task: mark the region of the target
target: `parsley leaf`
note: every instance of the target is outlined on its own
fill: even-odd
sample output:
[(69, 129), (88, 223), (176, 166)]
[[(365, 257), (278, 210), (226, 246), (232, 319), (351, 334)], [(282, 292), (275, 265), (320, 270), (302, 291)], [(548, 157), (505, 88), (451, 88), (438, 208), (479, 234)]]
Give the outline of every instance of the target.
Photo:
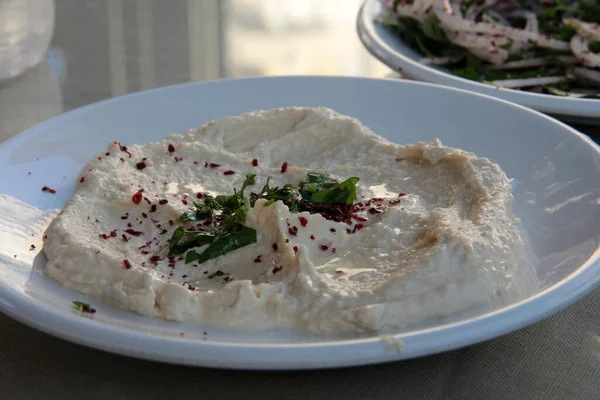
[(195, 261), (199, 263), (203, 263), (208, 260), (216, 258), (235, 250), (253, 243), (257, 242), (256, 230), (245, 226), (242, 226), (232, 231), (224, 232), (217, 232), (216, 234), (212, 235), (208, 233), (199, 237), (207, 241), (211, 240), (210, 245), (201, 253), (194, 251), (189, 251), (186, 255), (185, 263), (189, 263)]

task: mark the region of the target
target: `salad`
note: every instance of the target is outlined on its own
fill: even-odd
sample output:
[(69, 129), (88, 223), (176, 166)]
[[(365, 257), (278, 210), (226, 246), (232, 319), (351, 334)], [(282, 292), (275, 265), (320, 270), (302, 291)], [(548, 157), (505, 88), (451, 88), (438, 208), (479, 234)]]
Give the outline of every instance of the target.
[(395, 30), (403, 41), (421, 53), (424, 57), (420, 60), (423, 64), (442, 66), (458, 76), (499, 87), (576, 98), (600, 98), (600, 1), (595, 0), (387, 0), (385, 4), (388, 12), (375, 22)]

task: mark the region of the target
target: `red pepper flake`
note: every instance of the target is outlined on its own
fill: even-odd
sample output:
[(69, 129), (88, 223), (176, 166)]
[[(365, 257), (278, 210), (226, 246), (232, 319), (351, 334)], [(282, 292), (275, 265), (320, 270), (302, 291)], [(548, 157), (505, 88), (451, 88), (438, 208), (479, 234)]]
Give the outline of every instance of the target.
[(293, 246), (293, 249), (296, 254), (298, 251), (298, 247), (297, 246)]
[(311, 240), (315, 240), (315, 239), (314, 235), (311, 235), (310, 238)]
[(149, 216), (144, 212), (141, 214), (143, 218), (147, 218)]
[(178, 162), (182, 160), (183, 159), (176, 156), (174, 158), (175, 163), (176, 162)]
[(209, 164), (210, 168), (216, 168), (221, 166), (219, 165), (221, 164), (211, 163)]
[(196, 161), (192, 162), (195, 164), (193, 165), (198, 165), (198, 162)]
[(158, 209), (157, 208), (156, 204), (152, 204), (151, 209), (150, 207), (150, 212), (154, 212)]
[(150, 205), (151, 205), (151, 201), (148, 199), (150, 198), (144, 197), (142, 198)]
[(160, 261), (160, 257), (155, 255), (151, 257), (150, 257), (149, 261), (156, 266), (157, 266), (159, 261)]
[(168, 145), (168, 150), (169, 154), (172, 154), (175, 150), (174, 146), (171, 144)]
[(285, 241), (285, 243), (289, 243), (289, 239), (286, 238)]
[(134, 204), (138, 204), (142, 201), (143, 197), (142, 192), (143, 191), (139, 190), (131, 197), (132, 201)]
[(371, 208), (368, 210), (369, 214), (379, 214), (383, 212), (381, 209), (375, 208)]
[(198, 192), (197, 194), (196, 192), (196, 197), (199, 199), (201, 199), (205, 196), (200, 192)]
[(136, 164), (136, 168), (139, 170), (142, 170), (147, 167), (146, 166), (145, 162), (141, 161), (143, 162), (139, 162)]
[(332, 248), (332, 253), (335, 254), (336, 252), (336, 248)]
[(292, 228), (288, 228), (288, 233), (293, 236), (297, 236), (298, 228), (295, 226), (290, 227)]
[(173, 226), (174, 225), (174, 221), (173, 220), (169, 220), (168, 222), (170, 226)]
[(229, 275), (227, 276), (222, 280), (227, 283), (232, 281), (234, 279)]
[(81, 177), (79, 181), (81, 183), (83, 183), (85, 181), (85, 177)]
[(129, 260), (125, 259), (126, 260), (123, 260), (124, 267), (127, 269), (130, 269), (132, 266)]
[(272, 273), (275, 274), (283, 269), (283, 266), (281, 266), (273, 268)]
[(118, 231), (114, 230), (110, 232), (110, 236), (112, 237), (116, 237), (117, 236), (117, 232)]
[(230, 175), (235, 174), (235, 171), (231, 170), (227, 170), (226, 172), (225, 170), (223, 174), (226, 175)]
[(129, 152), (127, 147), (125, 146), (120, 145), (120, 150), (128, 154), (128, 157), (131, 158), (132, 156), (133, 155)]
[(343, 274), (344, 272), (340, 270), (336, 270), (335, 273), (338, 274)]
[(301, 222), (302, 227), (306, 227), (308, 222), (308, 221), (305, 217), (301, 216), (298, 217), (300, 224)]
[(334, 228), (330, 228), (330, 232), (331, 232), (335, 233), (336, 231), (336, 229)]
[(129, 223), (128, 222), (127, 227), (131, 228), (133, 226), (131, 225), (133, 224)]
[(207, 168), (208, 166), (208, 162), (205, 161), (204, 163), (204, 167)]
[(329, 249), (329, 246), (325, 245), (320, 245), (319, 248), (323, 251), (325, 251)]
[(185, 199), (182, 199), (182, 203), (185, 205), (189, 204), (187, 203), (189, 202)]
[(276, 251), (278, 250), (278, 246), (277, 243), (273, 243), (272, 246), (273, 250)]
[(287, 170), (288, 166), (288, 162), (284, 162), (281, 167), (281, 173), (285, 173)]
[(364, 225), (362, 224), (356, 224), (352, 232), (352, 233), (356, 232), (356, 231), (364, 228)]
[(166, 234), (168, 231), (165, 229), (164, 229), (159, 233), (162, 234)]
[(406, 196), (406, 193), (404, 193), (400, 192), (399, 194), (398, 192), (398, 197), (402, 197)]
[(43, 186), (41, 190), (44, 192), (49, 192), (47, 193), (55, 194), (56, 192), (56, 190), (51, 188), (47, 186)]
[(33, 244), (32, 243), (29, 250), (32, 251), (36, 249), (36, 246)]
[(105, 240), (109, 239), (109, 236), (108, 235), (103, 233), (104, 234), (99, 234), (99, 238), (100, 237)]
[(261, 263), (262, 261), (262, 257), (263, 256), (259, 255), (254, 259), (254, 263)]
[(121, 237), (124, 242), (128, 242), (129, 240), (125, 234), (121, 234), (123, 235)]
[(133, 236), (137, 236), (144, 235), (144, 233), (140, 231), (136, 231), (132, 229), (129, 229), (125, 230), (125, 232)]
[(251, 166), (257, 167), (259, 164), (257, 159), (255, 159), (257, 158), (253, 159), (251, 164), (253, 165)]
[(355, 215), (356, 216), (353, 216), (354, 219), (361, 222), (366, 222), (368, 219), (367, 218)]
[(166, 199), (162, 199), (157, 202), (161, 205), (167, 204), (168, 202), (168, 200)]

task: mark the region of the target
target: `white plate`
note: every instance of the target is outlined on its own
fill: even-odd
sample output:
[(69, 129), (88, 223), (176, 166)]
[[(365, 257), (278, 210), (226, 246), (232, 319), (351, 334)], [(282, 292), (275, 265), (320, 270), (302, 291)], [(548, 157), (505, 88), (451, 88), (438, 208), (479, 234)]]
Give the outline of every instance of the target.
[(572, 122), (596, 125), (600, 124), (600, 99), (575, 99), (549, 95), (532, 93), (510, 89), (497, 89), (489, 85), (465, 79), (450, 73), (440, 67), (424, 65), (418, 61), (423, 57), (403, 42), (392, 30), (375, 23), (375, 19), (385, 13), (386, 9), (380, 0), (366, 0), (358, 15), (357, 22), (357, 28), (359, 36), (362, 42), (372, 55), (391, 68), (402, 73), (406, 78), (441, 84), (493, 96), (541, 111)]
[[(542, 114), (499, 100), (463, 91), (414, 82), (355, 78), (281, 77), (194, 83), (142, 92), (92, 105), (64, 114), (31, 129), (0, 145), (0, 279), (0, 309), (12, 317), (41, 330), (87, 346), (148, 359), (203, 366), (262, 369), (290, 369), (357, 365), (410, 358), (456, 348), (501, 335), (536, 321), (578, 299), (594, 287), (599, 278), (598, 239), (600, 235), (599, 148), (585, 136)], [(402, 352), (392, 351), (377, 334), (341, 335), (320, 335), (294, 331), (262, 333), (229, 330), (202, 325), (171, 323), (130, 313), (64, 288), (40, 273), (45, 261), (40, 238), (54, 210), (61, 207), (72, 192), (78, 171), (92, 156), (104, 150), (109, 141), (118, 140), (126, 144), (156, 141), (171, 132), (181, 132), (218, 117), (260, 109), (291, 106), (326, 106), (360, 119), (376, 132), (402, 144), (440, 138), (445, 144), (460, 147), (498, 162), (515, 182), (515, 213), (522, 218), (524, 233), (531, 237), (529, 263), (540, 280), (519, 298), (502, 296), (462, 314), (441, 318), (395, 332), (405, 342)], [(99, 311), (92, 316), (82, 315), (71, 308), (73, 299), (90, 302)], [(40, 192), (44, 184), (57, 190), (56, 195)]]

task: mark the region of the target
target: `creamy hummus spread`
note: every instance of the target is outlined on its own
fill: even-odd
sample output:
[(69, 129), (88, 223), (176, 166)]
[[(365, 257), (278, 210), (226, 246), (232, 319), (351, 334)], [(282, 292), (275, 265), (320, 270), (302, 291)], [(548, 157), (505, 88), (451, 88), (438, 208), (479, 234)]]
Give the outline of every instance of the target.
[[(513, 215), (511, 186), (504, 172), (489, 160), (435, 141), (410, 145), (397, 145), (375, 134), (357, 120), (324, 108), (281, 108), (218, 119), (183, 134), (171, 135), (159, 142), (128, 146), (114, 142), (79, 173), (74, 194), (47, 230), (44, 248), (49, 261), (44, 272), (72, 289), (101, 298), (141, 314), (177, 321), (202, 322), (251, 329), (299, 328), (314, 331), (360, 331), (394, 327), (456, 312), (487, 300), (510, 285), (522, 252), (522, 243)], [(238, 201), (243, 212), (226, 211), (225, 201)], [(349, 194), (338, 202), (326, 204), (327, 195)], [(320, 186), (319, 179), (327, 181), (329, 191)], [(278, 197), (286, 187), (291, 195)]]

